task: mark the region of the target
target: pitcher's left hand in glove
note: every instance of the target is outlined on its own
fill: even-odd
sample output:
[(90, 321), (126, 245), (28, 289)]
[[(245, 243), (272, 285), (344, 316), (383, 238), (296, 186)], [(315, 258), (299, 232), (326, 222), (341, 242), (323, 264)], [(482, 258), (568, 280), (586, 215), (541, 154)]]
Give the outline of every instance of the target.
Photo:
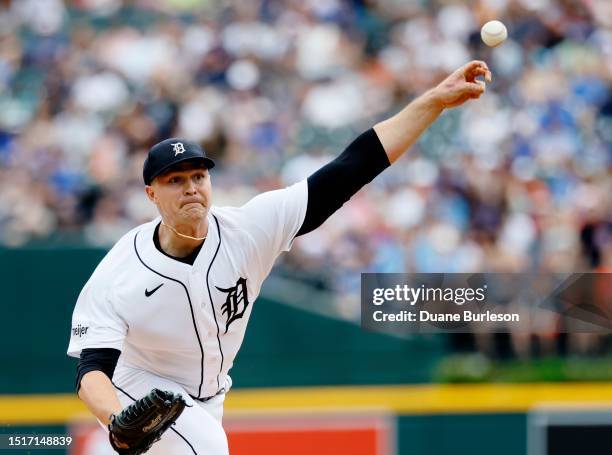
[(116, 415), (112, 414), (109, 426), (109, 439), (114, 450), (121, 455), (136, 455), (145, 453), (177, 419), (184, 410), (186, 403), (180, 394), (175, 394), (171, 392), (153, 389), (149, 394), (129, 405)]

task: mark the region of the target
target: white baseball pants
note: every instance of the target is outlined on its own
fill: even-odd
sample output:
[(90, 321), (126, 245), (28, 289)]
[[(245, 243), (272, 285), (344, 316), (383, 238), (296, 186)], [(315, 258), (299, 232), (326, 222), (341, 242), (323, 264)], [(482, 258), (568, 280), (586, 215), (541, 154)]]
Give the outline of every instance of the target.
[(154, 388), (180, 393), (185, 399), (188, 405), (174, 425), (167, 430), (159, 441), (155, 443), (147, 453), (151, 455), (229, 455), (227, 438), (222, 426), (223, 405), (225, 398), (225, 393), (220, 394), (205, 402), (193, 400), (183, 387), (174, 382), (146, 371), (130, 367), (120, 363), (117, 367), (113, 376), (113, 380), (120, 402), (124, 407), (147, 394)]

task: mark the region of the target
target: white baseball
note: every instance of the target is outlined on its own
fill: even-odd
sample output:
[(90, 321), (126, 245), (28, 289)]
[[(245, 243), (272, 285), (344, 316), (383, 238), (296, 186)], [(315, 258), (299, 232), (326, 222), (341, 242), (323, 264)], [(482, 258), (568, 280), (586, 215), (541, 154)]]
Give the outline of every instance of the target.
[(493, 47), (497, 46), (503, 42), (507, 37), (507, 30), (505, 25), (501, 22), (496, 20), (492, 20), (484, 24), (481, 30), (481, 37), (484, 43), (488, 46)]

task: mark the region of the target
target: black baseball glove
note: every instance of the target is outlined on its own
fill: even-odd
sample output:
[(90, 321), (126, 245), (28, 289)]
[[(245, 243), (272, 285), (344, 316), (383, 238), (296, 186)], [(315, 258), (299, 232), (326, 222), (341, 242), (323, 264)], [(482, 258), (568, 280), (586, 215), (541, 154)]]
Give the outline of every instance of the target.
[[(175, 394), (171, 392), (153, 389), (149, 394), (129, 405), (116, 415), (111, 415), (109, 430), (109, 439), (114, 450), (121, 455), (138, 455), (146, 452), (178, 418), (187, 404), (180, 394)], [(125, 445), (129, 448), (118, 447)]]

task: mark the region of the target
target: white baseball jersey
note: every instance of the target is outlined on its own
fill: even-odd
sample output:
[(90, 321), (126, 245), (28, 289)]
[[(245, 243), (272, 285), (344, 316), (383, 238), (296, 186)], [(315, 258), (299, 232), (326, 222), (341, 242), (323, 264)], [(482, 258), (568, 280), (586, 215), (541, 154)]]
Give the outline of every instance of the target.
[(212, 207), (208, 215), (209, 228), (206, 241), (192, 265), (175, 260), (160, 252), (154, 244), (153, 235), (160, 218), (135, 228), (120, 239), (101, 262), (81, 292), (74, 310), (68, 354), (77, 358), (85, 348), (113, 348), (122, 351), (119, 363), (149, 371), (180, 384), (195, 398), (214, 396), (226, 383), (226, 377), (241, 344), (252, 309), (262, 284), (280, 253), (289, 249), (304, 220), (308, 195), (307, 182), (304, 180), (290, 187), (261, 194), (241, 207)]

